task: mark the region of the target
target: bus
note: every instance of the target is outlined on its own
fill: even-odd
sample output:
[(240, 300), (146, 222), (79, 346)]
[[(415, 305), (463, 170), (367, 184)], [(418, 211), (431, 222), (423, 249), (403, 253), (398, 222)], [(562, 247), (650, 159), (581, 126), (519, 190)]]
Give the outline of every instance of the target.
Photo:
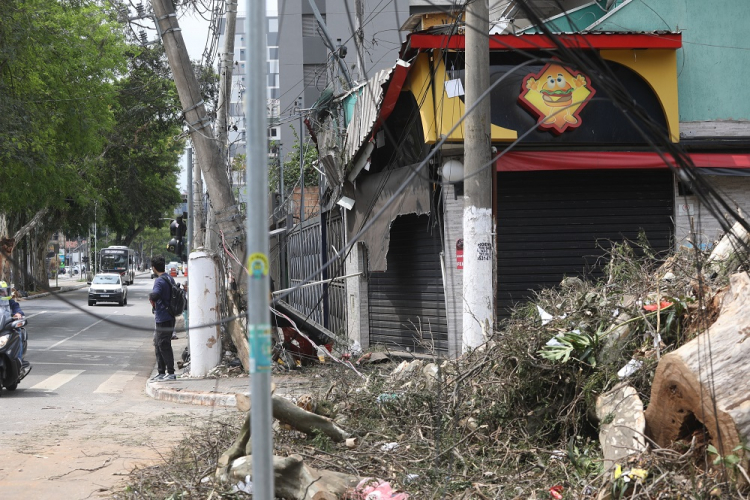
[(136, 268), (136, 264), (135, 251), (125, 246), (112, 246), (104, 248), (100, 251), (100, 268), (99, 272), (106, 273), (117, 273), (121, 275), (124, 283), (129, 285), (134, 283)]

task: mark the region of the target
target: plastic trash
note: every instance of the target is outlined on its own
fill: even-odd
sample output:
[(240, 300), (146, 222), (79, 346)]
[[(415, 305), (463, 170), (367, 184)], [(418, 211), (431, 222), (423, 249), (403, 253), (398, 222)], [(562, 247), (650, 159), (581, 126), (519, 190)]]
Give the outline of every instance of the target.
[(624, 379), (630, 376), (639, 370), (644, 364), (640, 361), (635, 359), (631, 359), (628, 363), (621, 368), (617, 373), (619, 379)]

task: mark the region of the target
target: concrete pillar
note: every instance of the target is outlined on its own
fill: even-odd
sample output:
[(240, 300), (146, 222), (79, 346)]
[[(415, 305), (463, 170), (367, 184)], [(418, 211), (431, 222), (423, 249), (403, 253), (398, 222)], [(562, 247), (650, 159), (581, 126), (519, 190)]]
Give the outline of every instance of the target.
[(218, 365), (221, 359), (222, 350), (219, 321), (219, 274), (214, 256), (204, 249), (198, 249), (194, 252), (190, 253), (188, 267), (189, 290), (188, 295), (190, 326), (189, 336), (190, 354), (190, 377), (202, 377), (207, 375), (209, 371)]
[(359, 343), (362, 349), (369, 347), (369, 315), (368, 284), (366, 278), (367, 267), (366, 252), (364, 246), (360, 243), (355, 243), (346, 261), (346, 274), (363, 273), (359, 276), (346, 278), (347, 318), (347, 329), (350, 341)]

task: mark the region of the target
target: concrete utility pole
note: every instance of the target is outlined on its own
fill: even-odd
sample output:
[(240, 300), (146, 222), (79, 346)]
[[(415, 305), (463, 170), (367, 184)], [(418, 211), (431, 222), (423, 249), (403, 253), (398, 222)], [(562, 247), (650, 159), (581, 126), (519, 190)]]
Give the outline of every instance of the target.
[[(492, 211), (492, 175), (490, 167), (491, 154), (490, 101), (485, 102), (469, 113), (464, 123), (464, 160), (465, 164), (463, 228), (464, 232), (463, 311), (463, 351), (481, 346), (491, 334), (494, 323), (494, 282), (493, 275), (495, 250)], [(465, 50), (465, 101), (466, 109), (470, 109), (489, 86), (489, 11), (488, 0), (474, 0), (467, 3), (466, 11)]]
[(355, 26), (356, 32), (354, 35), (354, 39), (357, 55), (357, 65), (360, 81), (367, 79), (366, 70), (364, 59), (364, 50), (363, 46), (364, 42), (363, 24), (364, 14), (364, 5), (363, 0), (355, 0), (356, 25)]
[(234, 44), (235, 40), (237, 7), (237, 0), (227, 0), (226, 5), (226, 23), (224, 33), (224, 45), (221, 60), (219, 92), (218, 103), (218, 113), (216, 125), (217, 136), (222, 154), (222, 158), (226, 159), (228, 146), (227, 129), (229, 110), (231, 99), (231, 93), (233, 69)]
[[(240, 241), (244, 240), (244, 229), (237, 205), (234, 201), (226, 170), (219, 146), (214, 136), (201, 94), (199, 84), (195, 75), (181, 32), (172, 0), (152, 0), (152, 6), (174, 78), (197, 159), (206, 181), (207, 189), (217, 216), (217, 225), (228, 241), (236, 240)], [(232, 271), (241, 287), (245, 275), (238, 263), (232, 262)]]
[(247, 63), (246, 70), (247, 93), (245, 103), (247, 150), (246, 163), (247, 209), (247, 267), (250, 273), (247, 283), (247, 321), (250, 352), (251, 396), (251, 439), (253, 459), (253, 498), (259, 500), (274, 500), (273, 441), (271, 395), (271, 332), (269, 302), (270, 298), (268, 212), (268, 158), (266, 90), (266, 63), (266, 2), (255, 0), (246, 0), (246, 18), (245, 23)]
[(305, 211), (304, 188), (305, 181), (304, 176), (304, 139), (302, 107), (303, 103), (301, 96), (299, 99), (299, 107), (298, 111), (299, 115), (299, 153), (300, 175), (300, 224), (305, 220)]

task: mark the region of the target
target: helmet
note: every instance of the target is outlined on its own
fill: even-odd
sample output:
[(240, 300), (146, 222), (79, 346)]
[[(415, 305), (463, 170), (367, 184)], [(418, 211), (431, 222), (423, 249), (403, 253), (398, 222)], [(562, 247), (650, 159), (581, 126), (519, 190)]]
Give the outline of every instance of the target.
[(7, 301), (11, 299), (11, 289), (5, 281), (0, 281), (0, 300), (5, 300)]

